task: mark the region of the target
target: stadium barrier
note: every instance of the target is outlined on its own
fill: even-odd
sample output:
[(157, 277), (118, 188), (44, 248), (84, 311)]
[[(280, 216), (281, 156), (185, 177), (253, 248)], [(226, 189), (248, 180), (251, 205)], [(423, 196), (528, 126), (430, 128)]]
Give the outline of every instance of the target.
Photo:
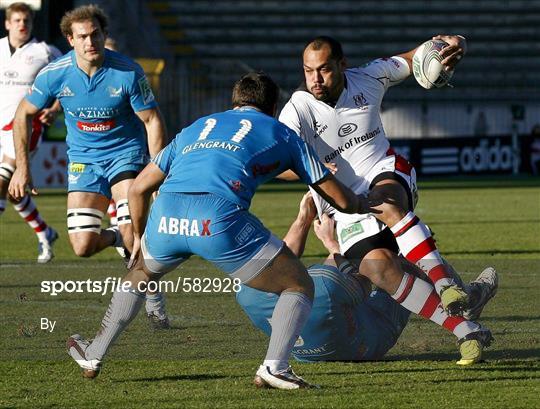
[[(508, 174), (522, 173), (535, 175), (540, 173), (540, 136), (522, 135), (516, 138), (509, 135), (495, 137), (465, 137), (422, 139), (392, 139), (391, 143), (395, 151), (408, 159), (415, 166), (418, 176), (483, 175)], [(34, 185), (39, 188), (61, 188), (67, 186), (67, 159), (65, 142), (51, 142), (47, 141), (42, 143), (32, 162), (32, 171)]]

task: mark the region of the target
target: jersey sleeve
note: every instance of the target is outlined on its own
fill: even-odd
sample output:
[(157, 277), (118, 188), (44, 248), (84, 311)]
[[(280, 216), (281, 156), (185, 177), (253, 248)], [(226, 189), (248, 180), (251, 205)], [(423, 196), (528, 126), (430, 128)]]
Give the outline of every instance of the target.
[(309, 185), (312, 185), (318, 182), (330, 174), (330, 171), (321, 163), (313, 149), (295, 133), (291, 129), (287, 129), (288, 134), (288, 145), (292, 158), (292, 163), (291, 168), (300, 178), (303, 182)]
[(157, 107), (157, 103), (149, 82), (141, 67), (137, 65), (137, 67), (134, 71), (133, 82), (130, 88), (130, 102), (134, 111), (137, 112)]
[(164, 148), (153, 158), (151, 162), (157, 165), (164, 174), (167, 174), (169, 171), (173, 161), (176, 156), (177, 138), (176, 138), (171, 142)]
[(372, 61), (363, 67), (363, 72), (367, 75), (377, 80), (383, 84), (385, 90), (394, 85), (398, 84), (404, 80), (410, 75), (410, 71), (408, 63), (404, 58), (396, 56), (388, 58), (380, 58)]
[(45, 67), (37, 76), (31, 88), (30, 93), (25, 96), (26, 100), (32, 104), (40, 110), (50, 105), (54, 101), (55, 97), (49, 85), (48, 76), (48, 72), (45, 71), (47, 67)]
[(283, 108), (279, 116), (279, 121), (284, 124), (291, 129), (295, 131), (297, 135), (301, 135), (300, 131), (301, 129), (300, 121), (298, 113), (293, 103), (290, 100)]

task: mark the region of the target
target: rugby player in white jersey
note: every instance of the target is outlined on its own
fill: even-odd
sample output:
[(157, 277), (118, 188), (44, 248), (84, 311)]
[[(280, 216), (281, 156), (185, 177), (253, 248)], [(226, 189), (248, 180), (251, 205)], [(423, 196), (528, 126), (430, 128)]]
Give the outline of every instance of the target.
[[(337, 166), (336, 178), (357, 193), (369, 195), (373, 200), (383, 201), (382, 205), (375, 208), (381, 213), (370, 215), (345, 215), (332, 209), (321, 200), (317, 200), (319, 212), (325, 211), (334, 214), (341, 253), (348, 258), (358, 260), (360, 272), (403, 303), (409, 303), (414, 297), (420, 308), (435, 304), (427, 289), (421, 293), (410, 290), (414, 287), (405, 275), (400, 283), (385, 282), (383, 271), (396, 262), (388, 243), (395, 242), (403, 256), (422, 270), (432, 281), (446, 311), (451, 315), (467, 315), (468, 295), (454, 279), (449, 268), (442, 260), (429, 230), (413, 212), (417, 197), (415, 170), (408, 162), (393, 151), (385, 134), (380, 115), (381, 102), (388, 88), (401, 82), (411, 74), (412, 58), (416, 49), (393, 57), (377, 59), (362, 67), (347, 69), (341, 44), (333, 38), (324, 36), (308, 42), (303, 53), (303, 64), (305, 79), (304, 87), (294, 92), (278, 118), (295, 131), (314, 148), (322, 162)], [(449, 43), (441, 52), (444, 66), (452, 70), (465, 53), (467, 44), (462, 36), (434, 36)], [(375, 224), (365, 221), (375, 217), (389, 228), (372, 229)], [(490, 277), (485, 289), (496, 288), (496, 277)], [(371, 240), (360, 240), (370, 235)], [(491, 296), (493, 292), (486, 291), (486, 296)]]
[[(18, 104), (28, 92), (38, 72), (47, 64), (61, 55), (60, 51), (54, 47), (39, 41), (32, 37), (33, 17), (33, 11), (26, 3), (18, 2), (10, 5), (6, 10), (5, 27), (8, 33), (6, 37), (0, 39), (0, 109), (0, 216), (4, 211), (6, 205), (8, 186), (16, 166), (13, 136), (13, 121)], [(47, 225), (40, 215), (30, 195), (26, 194), (19, 201), (10, 197), (15, 209), (19, 214), (34, 231), (38, 239), (38, 263), (46, 263), (54, 257), (52, 245), (59, 236), (55, 230)], [(50, 125), (60, 109), (59, 105), (56, 101), (51, 107), (41, 110), (34, 118), (32, 122), (32, 135), (30, 145), (30, 152), (34, 153), (37, 149), (43, 132), (43, 125)]]

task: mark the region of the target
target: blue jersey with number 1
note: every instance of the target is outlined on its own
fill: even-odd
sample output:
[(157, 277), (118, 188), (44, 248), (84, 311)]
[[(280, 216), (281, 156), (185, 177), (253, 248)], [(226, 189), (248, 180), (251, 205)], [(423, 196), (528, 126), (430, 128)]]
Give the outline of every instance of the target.
[(140, 66), (130, 59), (116, 52), (106, 50), (103, 65), (90, 77), (78, 67), (74, 51), (54, 61), (41, 70), (34, 82), (31, 93), (25, 98), (40, 110), (49, 105), (57, 98), (64, 109), (67, 134), (68, 155), (70, 162), (91, 163), (116, 158), (127, 153), (139, 150), (147, 151), (146, 134), (142, 124), (135, 112), (153, 108), (157, 106), (149, 84)]
[(250, 206), (251, 200), (258, 186), (288, 169), (292, 169), (304, 183), (311, 185), (321, 180), (329, 174), (328, 170), (322, 165), (311, 148), (290, 129), (272, 117), (250, 107), (243, 108), (217, 113), (200, 119), (185, 129), (163, 150), (155, 157), (154, 162), (167, 176), (159, 192), (182, 192), (187, 193), (206, 192), (215, 194), (246, 209)]

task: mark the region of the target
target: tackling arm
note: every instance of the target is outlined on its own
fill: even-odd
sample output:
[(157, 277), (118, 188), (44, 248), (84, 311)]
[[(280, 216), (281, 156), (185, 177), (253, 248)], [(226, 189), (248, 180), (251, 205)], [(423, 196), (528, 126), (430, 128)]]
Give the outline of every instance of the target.
[(300, 203), (298, 215), (290, 227), (289, 230), (283, 240), (295, 255), (300, 258), (304, 251), (307, 238), (313, 221), (317, 215), (317, 211), (310, 193), (308, 191), (303, 197)]
[(136, 114), (144, 124), (147, 134), (149, 151), (152, 158), (160, 152), (167, 144), (166, 127), (160, 111), (158, 107), (136, 112)]
[(13, 136), (16, 159), (16, 169), (10, 182), (8, 190), (10, 195), (16, 200), (20, 200), (25, 196), (27, 187), (31, 189), (32, 194), (37, 194), (37, 190), (33, 187), (32, 182), (29, 160), (28, 144), (29, 138), (32, 128), (31, 122), (33, 117), (39, 112), (38, 108), (23, 98), (16, 111), (13, 126)]
[(359, 196), (355, 194), (347, 187), (340, 182), (331, 174), (312, 185), (313, 189), (335, 208), (341, 212), (353, 214), (354, 213), (379, 213), (378, 210), (372, 208), (381, 204), (382, 202), (378, 203), (365, 197)]

